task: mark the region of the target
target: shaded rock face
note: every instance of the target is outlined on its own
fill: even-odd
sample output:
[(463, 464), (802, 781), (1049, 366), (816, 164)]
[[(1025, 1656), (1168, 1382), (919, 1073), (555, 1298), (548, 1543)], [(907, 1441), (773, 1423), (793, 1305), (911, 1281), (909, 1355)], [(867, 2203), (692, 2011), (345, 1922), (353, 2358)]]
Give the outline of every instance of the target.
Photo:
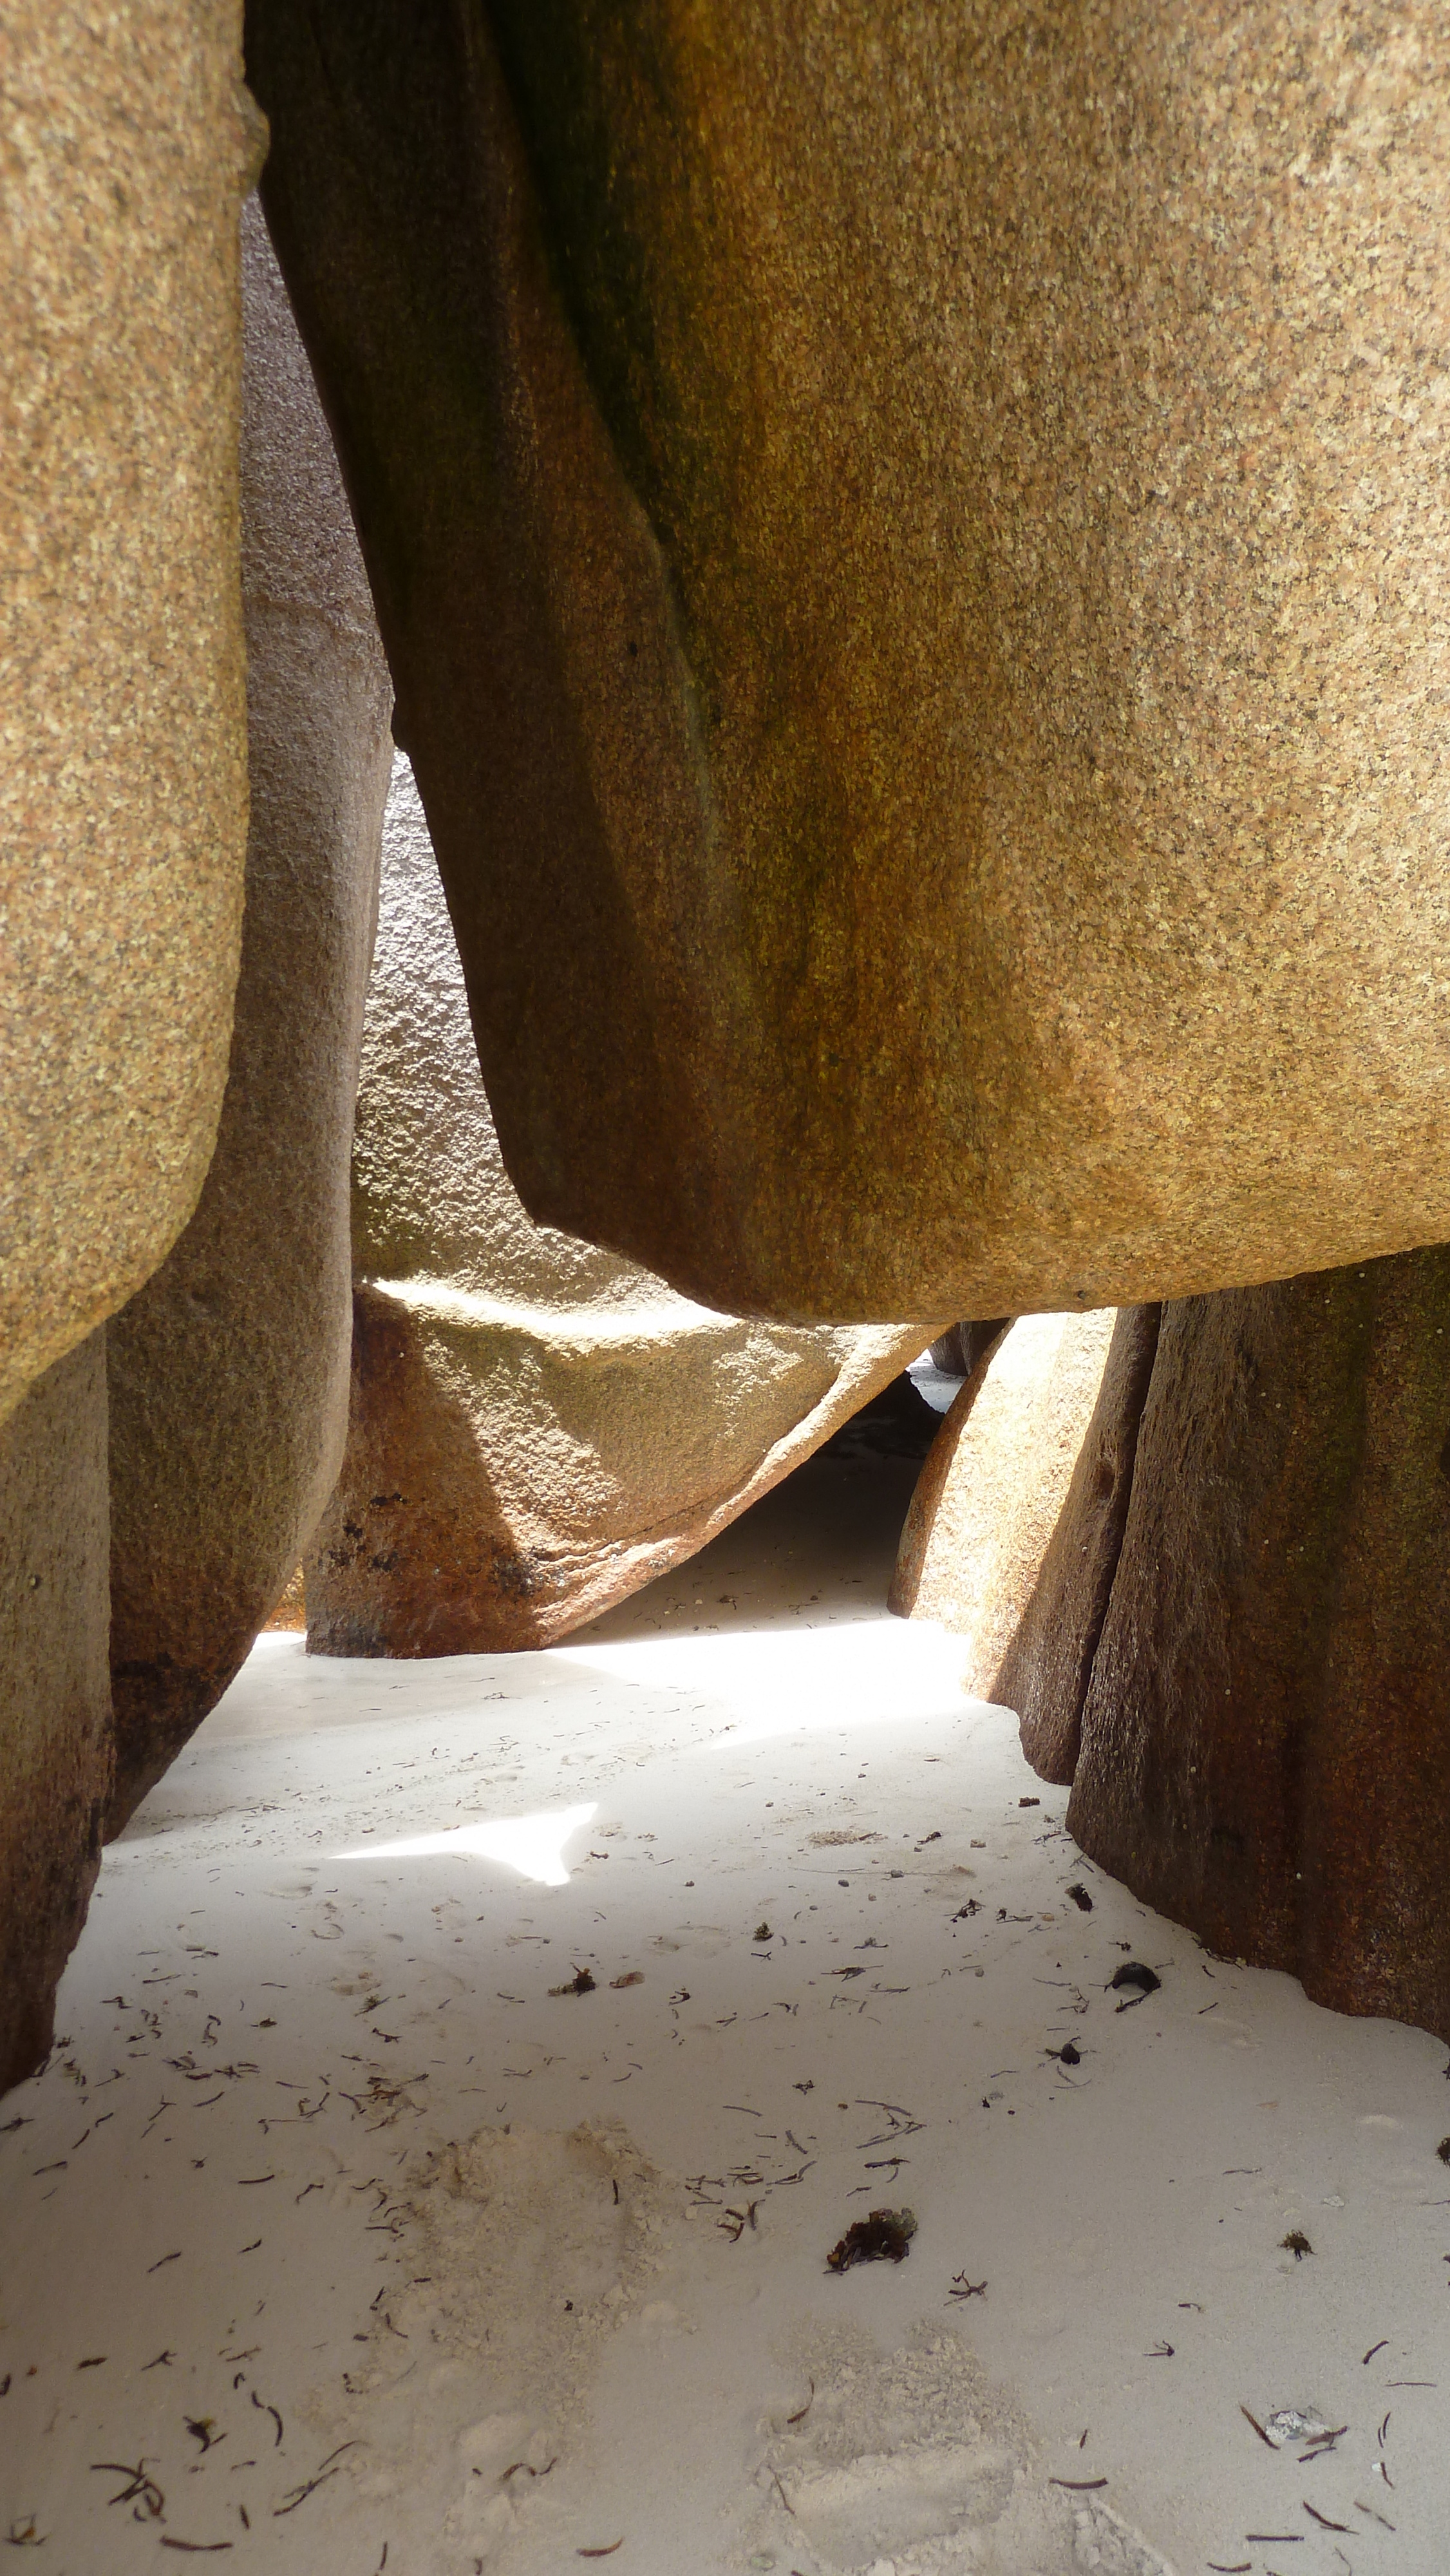
[(1444, 1822), (1450, 1811), (1450, 1359), (1450, 1249), (1438, 1250), (1164, 1307), (1145, 1402), (1133, 1366), (1118, 1370), (1116, 1455), (1131, 1445), (1133, 1403), (1142, 1402), (1122, 1545), (1095, 1643), (1088, 1587), (1073, 1586), (1071, 1506), (1031, 1608), (1039, 1639), (1057, 1621), (1065, 1633), (1023, 1733), (1029, 1755), (1050, 1778), (1074, 1777), (1068, 1827), (1096, 1860), (1216, 1949), (1298, 1975), (1313, 1999), (1340, 2010), (1392, 2015), (1450, 2037), (1450, 1915), (1445, 1902)]
[(462, 972), (410, 765), (400, 755), (388, 804), (376, 958), (367, 1003), (354, 1158), (353, 1252), (357, 1275), (347, 1459), (305, 1569), (310, 1651), (420, 1656), (538, 1646), (561, 1636), (690, 1554), (821, 1443), (923, 1348), (932, 1326), (798, 1330), (709, 1313), (617, 1256), (530, 1222), (505, 1172), (474, 1050)]
[(251, 811), (243, 949), (228, 1080), (216, 1148), (196, 1212), (168, 1258), (110, 1326), (112, 1643), (118, 1764), (109, 1829), (117, 1832), (233, 1678), (309, 1540), (342, 1462), (352, 1322), (348, 1171), (362, 1013), (374, 923), (382, 815), (391, 761), (390, 683), (330, 439), (255, 198), (243, 220), (246, 369), (242, 460)]
[(870, 0), (648, 0), (626, 11), (597, 0), (250, 0), (248, 68), (273, 124), (267, 208), (335, 423), (466, 972), (481, 1055), (508, 1164), (533, 1215), (608, 1243), (723, 1308), (813, 1318), (1066, 1309), (1177, 1295), (1450, 1234), (1446, 1023), (1438, 967), (1448, 939), (1441, 731), (1424, 713), (1444, 679), (1446, 499), (1439, 281), (1450, 214), (1450, 132), (1430, 10), (1151, 0), (1045, 15), (965, 0), (885, 13)]
[(944, 1375), (965, 1377), (971, 1374), (982, 1354), (993, 1345), (1009, 1318), (999, 1318), (983, 1322), (958, 1322), (930, 1346), (929, 1356), (933, 1366)]
[(5, 527), (6, 579), (0, 598), (4, 747), (0, 762), (0, 1411), (122, 1303), (161, 1260), (193, 1210), (212, 1150), (226, 1071), (241, 922), (247, 795), (237, 459), (241, 345), (236, 219), (261, 151), (262, 123), (240, 83), (240, 0), (157, 0), (81, 13), (46, 0), (11, 0), (5, 11), (3, 366), (0, 370), (0, 521)]
[(911, 1376), (903, 1371), (855, 1412), (824, 1444), (832, 1457), (857, 1461), (924, 1462), (935, 1442), (942, 1417), (918, 1389)]
[(980, 1697), (995, 1698), (1001, 1661), (1031, 1599), (1096, 1403), (1113, 1328), (1112, 1314), (1027, 1316), (995, 1330), (946, 1415), (913, 1494), (901, 1540), (889, 1606), (900, 1615), (935, 1619), (969, 1640), (963, 1687)]
[(102, 1819), (111, 1781), (108, 1627), (105, 1334), (101, 1330), (46, 1370), (0, 1427), (0, 2091), (31, 2073), (50, 2049), (55, 1987), (80, 1931), (99, 1864)]

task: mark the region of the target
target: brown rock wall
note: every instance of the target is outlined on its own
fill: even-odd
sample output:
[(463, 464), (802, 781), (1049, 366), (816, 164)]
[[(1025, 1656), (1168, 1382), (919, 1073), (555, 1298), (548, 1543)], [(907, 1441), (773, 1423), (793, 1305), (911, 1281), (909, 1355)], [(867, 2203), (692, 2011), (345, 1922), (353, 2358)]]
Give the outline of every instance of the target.
[(102, 1329), (43, 1372), (0, 1428), (0, 2091), (31, 2073), (50, 2049), (55, 1988), (81, 1928), (99, 1864), (102, 1818), (110, 1789), (112, 1754), (108, 1654), (108, 1530), (105, 1335)]
[(1450, 2040), (1450, 1916), (1445, 1903), (1444, 1830), (1450, 1811), (1450, 1677), (1443, 1644), (1450, 1624), (1450, 1250), (1438, 1250), (1166, 1308), (1138, 1449), (1124, 1543), (1087, 1693), (1069, 1825), (1087, 1850), (1147, 1900), (1199, 1930), (1213, 1947), (1296, 1973), (1316, 2001), (1420, 2022)]
[(1121, 1319), (1097, 1414), (1033, 1598), (999, 1676), (997, 1695), (1022, 1712), (1024, 1749), (1044, 1777), (1073, 1781), (1068, 1827), (1095, 1860), (1218, 1951), (1298, 1975), (1313, 1999), (1339, 2010), (1392, 2015), (1450, 2037), (1450, 1917), (1445, 1904), (1444, 1842), (1450, 1795), (1450, 1249), (1439, 1249), (1165, 1306)]

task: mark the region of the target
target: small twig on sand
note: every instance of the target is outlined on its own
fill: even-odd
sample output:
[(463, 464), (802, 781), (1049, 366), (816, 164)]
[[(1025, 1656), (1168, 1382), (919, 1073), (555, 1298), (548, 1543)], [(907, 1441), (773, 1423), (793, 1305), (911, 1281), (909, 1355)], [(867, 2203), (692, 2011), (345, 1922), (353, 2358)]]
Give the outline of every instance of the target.
[(347, 2450), (357, 2445), (351, 2440), (340, 2445), (326, 2457), (312, 2477), (291, 2493), (281, 2506), (273, 2509), (274, 2518), (291, 2513), (332, 2476), (339, 2473), (332, 2465)]

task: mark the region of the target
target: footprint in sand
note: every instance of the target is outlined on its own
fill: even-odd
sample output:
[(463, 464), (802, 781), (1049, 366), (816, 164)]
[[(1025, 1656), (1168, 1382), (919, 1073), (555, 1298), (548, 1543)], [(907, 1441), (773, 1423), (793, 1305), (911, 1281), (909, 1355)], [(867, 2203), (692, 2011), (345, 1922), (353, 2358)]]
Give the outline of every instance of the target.
[(766, 2502), (748, 2536), (755, 2563), (801, 2566), (801, 2540), (809, 2543), (808, 2576), (1089, 2576), (1173, 2576), (1168, 2564), (1097, 2498), (1067, 2491), (1050, 2483), (1028, 2424), (959, 2339), (930, 2325), (907, 2347), (885, 2356), (847, 2328), (803, 2340), (791, 2363), (814, 2391), (798, 2423), (766, 2427), (769, 2442), (756, 2481)]

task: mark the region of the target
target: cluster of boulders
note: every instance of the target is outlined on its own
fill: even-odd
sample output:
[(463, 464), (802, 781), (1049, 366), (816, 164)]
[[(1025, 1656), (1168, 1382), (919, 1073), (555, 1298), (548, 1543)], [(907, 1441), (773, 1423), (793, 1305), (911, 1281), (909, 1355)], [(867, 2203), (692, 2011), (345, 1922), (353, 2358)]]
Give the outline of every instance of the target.
[(1435, 296), (1450, 226), (1450, 139), (1428, 5), (1307, 17), (1287, 0), (1024, 16), (990, 0), (606, 10), (582, 1), (167, 0), (90, 15), (21, 0), (7, 26), (3, 948), (0, 952), (0, 2083), (36, 2062), (101, 1849), (216, 1701), (303, 1557), (313, 1645), (341, 1653), (432, 1654), (548, 1642), (700, 1545), (930, 1344), (963, 1378), (904, 1533), (895, 1603), (969, 1633), (969, 1682), (1014, 1706), (1086, 1849), (1220, 1948), (1295, 1969), (1324, 2000), (1450, 2027), (1435, 1857), (1450, 1815), (1441, 1604), (1450, 1570), (1448, 1255), (1450, 966), (1441, 737), (1450, 388)]

